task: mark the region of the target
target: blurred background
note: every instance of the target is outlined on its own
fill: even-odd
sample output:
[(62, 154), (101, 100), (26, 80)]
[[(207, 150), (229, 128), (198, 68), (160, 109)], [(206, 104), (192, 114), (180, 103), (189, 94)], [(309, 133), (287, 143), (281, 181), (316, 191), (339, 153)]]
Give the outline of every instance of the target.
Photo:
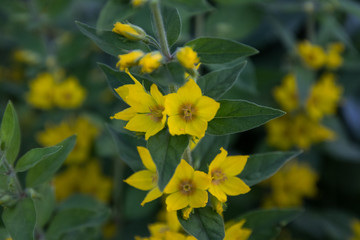
[[(254, 47), (261, 52), (247, 60), (247, 64), (239, 80), (223, 99), (239, 98), (283, 110), (288, 114), (261, 127), (231, 136), (229, 151), (231, 155), (302, 149), (303, 153), (296, 159), (289, 161), (276, 175), (264, 182), (253, 187), (249, 194), (229, 198), (230, 211), (223, 212), (226, 221), (252, 209), (279, 207), (301, 207), (305, 209), (303, 214), (282, 230), (278, 239), (360, 239), (360, 55), (360, 2), (348, 0), (200, 0), (197, 8), (188, 8), (179, 1), (172, 1), (179, 11), (182, 21), (181, 36), (171, 50), (201, 35), (232, 39)], [(75, 148), (53, 181), (56, 200), (59, 204), (75, 194), (89, 195), (108, 206), (112, 211), (112, 217), (100, 227), (92, 227), (92, 239), (133, 239), (135, 235), (146, 236), (148, 224), (156, 221), (161, 215), (162, 204), (160, 199), (141, 207), (140, 204), (146, 193), (115, 180), (127, 178), (133, 172), (119, 160), (126, 150), (117, 148), (106, 125), (121, 128), (110, 116), (124, 108), (125, 104), (114, 97), (97, 62), (105, 63), (115, 68), (116, 58), (105, 53), (79, 31), (74, 21), (79, 21), (102, 30), (111, 30), (114, 22), (126, 20), (131, 23), (140, 26), (149, 34), (154, 36), (149, 8), (145, 5), (137, 6), (129, 0), (1, 0), (0, 9), (0, 114), (2, 115), (9, 100), (13, 102), (18, 112), (22, 136), (21, 154), (34, 147), (53, 145), (76, 133), (78, 137)], [(224, 65), (207, 65), (200, 68), (201, 74)]]

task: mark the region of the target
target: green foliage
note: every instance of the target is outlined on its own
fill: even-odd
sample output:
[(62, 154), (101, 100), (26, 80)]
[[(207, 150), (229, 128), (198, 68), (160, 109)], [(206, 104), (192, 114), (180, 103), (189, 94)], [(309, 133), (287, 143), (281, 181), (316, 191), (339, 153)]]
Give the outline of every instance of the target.
[(237, 59), (247, 57), (258, 53), (258, 51), (251, 47), (244, 44), (239, 43), (235, 41), (219, 38), (203, 37), (196, 39), (185, 44), (191, 47), (197, 52), (201, 62), (205, 64), (220, 64), (233, 61)]
[(164, 25), (166, 32), (168, 43), (170, 47), (175, 44), (179, 37), (180, 36), (182, 24), (178, 10), (175, 8), (166, 8), (163, 12)]
[(35, 206), (36, 212), (36, 226), (40, 228), (43, 228), (45, 224), (47, 224), (49, 220), (52, 215), (56, 205), (55, 198), (54, 190), (52, 186), (50, 184), (44, 183), (46, 184), (41, 185), (37, 188), (37, 192), (35, 196), (32, 198)]
[(5, 112), (2, 119), (0, 131), (0, 150), (4, 152), (5, 152), (7, 161), (10, 163), (14, 163), (18, 154), (20, 146), (20, 128), (18, 120), (17, 113), (16, 113), (12, 103), (10, 102), (9, 102), (6, 107)]
[(7, 230), (11, 236), (13, 240), (34, 240), (34, 231), (36, 223), (36, 216), (35, 207), (32, 199), (28, 198), (23, 198), (18, 201), (14, 207), (8, 208), (4, 208), (2, 215), (2, 219), (4, 223)]
[(26, 187), (35, 187), (51, 179), (55, 173), (61, 166), (67, 157), (70, 152), (71, 152), (75, 145), (76, 140), (76, 136), (71, 136), (55, 146), (62, 146), (57, 152), (45, 158), (40, 162), (29, 170), (27, 174), (26, 181)]
[(192, 235), (198, 239), (205, 240), (219, 240), (223, 239), (225, 235), (224, 228), (224, 222), (221, 216), (209, 207), (194, 209), (194, 213), (189, 216), (191, 217), (187, 220), (183, 220), (181, 211), (178, 211), (178, 218), (185, 231)]
[(241, 132), (254, 128), (266, 123), (270, 120), (281, 116), (285, 114), (283, 111), (267, 107), (262, 106), (243, 100), (220, 100), (220, 108), (217, 113), (214, 119), (209, 122), (207, 133), (214, 135), (223, 135)]
[(134, 14), (135, 12), (134, 8), (126, 1), (118, 0), (109, 0), (102, 9), (98, 18), (96, 28), (102, 30), (111, 30), (113, 26), (113, 24), (117, 21), (123, 21), (127, 18)]
[(208, 4), (206, 0), (189, 1), (185, 0), (163, 0), (162, 3), (172, 7), (178, 7), (181, 9), (183, 9), (192, 14), (209, 11), (210, 10), (212, 9), (210, 5)]
[(189, 139), (187, 135), (174, 136), (170, 135), (170, 134), (166, 128), (154, 136), (150, 137), (147, 144), (147, 147), (154, 161), (157, 168), (158, 178), (158, 185), (160, 190), (163, 191), (163, 190), (173, 175), (178, 164), (179, 164), (183, 154), (185, 150), (189, 143)]
[(298, 156), (302, 151), (294, 151), (292, 152), (275, 152), (256, 154), (250, 155), (250, 156), (244, 169), (239, 176), (248, 186), (252, 186), (270, 177), (275, 173), (288, 161)]

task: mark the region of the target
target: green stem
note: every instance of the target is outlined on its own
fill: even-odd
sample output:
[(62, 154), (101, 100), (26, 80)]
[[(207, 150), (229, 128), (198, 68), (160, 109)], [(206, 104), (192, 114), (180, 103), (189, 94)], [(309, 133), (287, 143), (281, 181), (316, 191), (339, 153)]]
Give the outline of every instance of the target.
[(191, 153), (190, 144), (189, 142), (189, 144), (185, 150), (183, 154), (183, 156), (184, 160), (185, 160), (192, 166), (193, 166), (193, 162)]
[(168, 44), (166, 33), (164, 25), (160, 7), (160, 4), (158, 0), (152, 0), (150, 4), (150, 8), (152, 13), (157, 31), (158, 36), (162, 53), (163, 53), (168, 60), (172, 59), (171, 58), (171, 56)]
[(196, 15), (195, 18), (195, 29), (194, 33), (196, 39), (197, 38), (204, 35), (204, 15), (202, 14), (198, 15)]
[(8, 163), (5, 152), (1, 152), (0, 150), (1, 161), (6, 171), (6, 173), (9, 177), (13, 179), (15, 189), (17, 194), (19, 198), (22, 198), (25, 194), (18, 178), (14, 169), (12, 165)]

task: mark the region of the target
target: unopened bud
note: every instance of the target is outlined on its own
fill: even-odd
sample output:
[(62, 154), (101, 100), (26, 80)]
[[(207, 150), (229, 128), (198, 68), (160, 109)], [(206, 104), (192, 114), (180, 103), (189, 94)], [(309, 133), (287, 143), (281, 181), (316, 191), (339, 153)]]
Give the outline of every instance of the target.
[(112, 31), (125, 37), (130, 40), (137, 41), (145, 39), (146, 35), (145, 31), (141, 28), (135, 25), (129, 24), (125, 24), (118, 22), (116, 22)]

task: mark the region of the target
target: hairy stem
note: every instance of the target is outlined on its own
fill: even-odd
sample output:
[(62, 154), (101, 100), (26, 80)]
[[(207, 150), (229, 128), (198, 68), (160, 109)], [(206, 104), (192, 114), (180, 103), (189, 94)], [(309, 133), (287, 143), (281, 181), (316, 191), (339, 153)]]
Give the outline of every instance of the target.
[(0, 154), (1, 162), (4, 167), (6, 171), (6, 174), (13, 180), (14, 184), (15, 190), (19, 198), (22, 198), (25, 194), (18, 178), (14, 169), (12, 165), (8, 163), (5, 152), (0, 151)]

